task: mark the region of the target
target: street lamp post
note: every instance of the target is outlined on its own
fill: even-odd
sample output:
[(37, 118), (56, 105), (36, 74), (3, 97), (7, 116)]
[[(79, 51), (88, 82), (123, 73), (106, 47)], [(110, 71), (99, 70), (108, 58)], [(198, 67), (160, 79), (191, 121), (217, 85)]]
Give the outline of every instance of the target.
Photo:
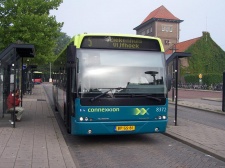
[[(174, 94), (174, 90), (175, 82), (174, 84), (176, 71), (174, 70), (175, 68), (175, 60), (173, 60), (173, 68), (172, 81), (172, 102), (174, 102), (175, 95)], [(176, 50), (176, 44), (175, 43), (171, 43), (173, 44), (171, 49), (169, 50), (172, 50), (172, 53), (176, 52), (177, 48)]]
[(51, 61), (50, 63), (50, 75), (49, 82), (52, 82), (51, 73)]

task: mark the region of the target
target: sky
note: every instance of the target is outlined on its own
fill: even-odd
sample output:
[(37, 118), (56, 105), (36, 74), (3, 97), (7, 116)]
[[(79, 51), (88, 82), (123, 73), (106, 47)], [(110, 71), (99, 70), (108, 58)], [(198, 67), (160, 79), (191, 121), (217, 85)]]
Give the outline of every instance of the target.
[(176, 17), (184, 21), (180, 23), (180, 37), (179, 42), (185, 41), (191, 39), (202, 36), (202, 31), (208, 31), (210, 34), (212, 39), (225, 51), (225, 21), (224, 17), (225, 7), (225, 0), (64, 0), (57, 10), (51, 11), (51, 15), (55, 15), (58, 22), (64, 22), (62, 31), (71, 37), (77, 34), (84, 33), (113, 33), (132, 34), (136, 34), (134, 28), (141, 24), (144, 19), (149, 15), (149, 13), (156, 9), (162, 5), (166, 8)]

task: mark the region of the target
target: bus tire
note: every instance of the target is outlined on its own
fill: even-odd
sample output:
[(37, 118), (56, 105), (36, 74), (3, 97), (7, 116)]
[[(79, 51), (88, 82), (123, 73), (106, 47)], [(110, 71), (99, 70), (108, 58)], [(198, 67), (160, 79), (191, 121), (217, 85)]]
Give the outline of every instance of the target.
[(69, 120), (69, 116), (67, 115), (66, 114), (66, 108), (65, 107), (67, 106), (64, 105), (64, 124), (66, 128), (68, 134), (69, 133), (70, 135), (71, 131)]

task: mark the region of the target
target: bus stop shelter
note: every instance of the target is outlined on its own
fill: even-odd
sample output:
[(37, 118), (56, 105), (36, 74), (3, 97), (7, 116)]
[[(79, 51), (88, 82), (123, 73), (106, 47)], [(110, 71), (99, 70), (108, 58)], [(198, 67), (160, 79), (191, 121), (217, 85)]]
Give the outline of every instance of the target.
[[(26, 80), (24, 80), (24, 72), (25, 70), (24, 65), (24, 61), (26, 64), (26, 59), (31, 58), (33, 58), (35, 55), (34, 45), (30, 44), (10, 44), (8, 47), (3, 50), (0, 54), (0, 117), (4, 118), (3, 117), (7, 110), (7, 98), (10, 92), (11, 92), (16, 89), (20, 89), (21, 91), (21, 102), (20, 106), (22, 106), (23, 88), (22, 90), (24, 83), (25, 85)], [(11, 114), (11, 125), (12, 123), (14, 128), (15, 126), (15, 107), (14, 110)]]
[(172, 79), (172, 102), (174, 98), (174, 87), (176, 91), (175, 94), (175, 115), (174, 122), (176, 127), (177, 125), (177, 109), (178, 93), (178, 81), (179, 65), (178, 67), (179, 61), (178, 63), (179, 58), (191, 57), (191, 53), (179, 52), (175, 52), (173, 53), (172, 53), (166, 61), (167, 68), (169, 64), (171, 62), (173, 62), (173, 68), (172, 72), (173, 70)]

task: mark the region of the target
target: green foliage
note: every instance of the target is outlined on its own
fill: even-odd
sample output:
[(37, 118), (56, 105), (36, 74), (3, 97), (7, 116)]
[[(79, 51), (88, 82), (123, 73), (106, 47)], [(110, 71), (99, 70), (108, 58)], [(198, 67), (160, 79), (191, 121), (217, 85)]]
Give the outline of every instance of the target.
[(202, 79), (204, 82), (205, 83), (208, 85), (222, 83), (223, 79), (223, 74), (222, 73), (220, 74), (208, 73), (210, 74), (205, 74), (203, 79)]
[(61, 33), (61, 34), (57, 39), (57, 45), (54, 51), (55, 55), (58, 56), (58, 55), (65, 47), (70, 41), (71, 37), (70, 38), (67, 34), (66, 36), (66, 33)]
[(208, 73), (215, 74), (222, 74), (225, 69), (225, 53), (211, 38), (209, 33), (208, 32), (204, 32), (202, 37), (194, 44), (188, 48), (189, 49), (184, 52), (190, 52), (192, 56), (188, 58), (189, 65), (190, 66), (181, 72), (184, 74), (188, 73), (193, 74), (201, 74), (199, 73), (206, 74), (210, 74)]
[(30, 61), (33, 64), (43, 64), (44, 62), (48, 62), (54, 59), (53, 57), (57, 39), (60, 35), (60, 30), (63, 24), (57, 22), (55, 16), (50, 16), (49, 14), (50, 10), (56, 9), (62, 2), (62, 0), (28, 0), (30, 1), (24, 0), (6, 0), (0, 2), (0, 41), (0, 50), (6, 48), (9, 44), (14, 43), (27, 43), (34, 44), (35, 48), (35, 52), (36, 54), (35, 58)]
[[(65, 47), (69, 42), (71, 38), (72, 37), (70, 37), (64, 33), (61, 32), (59, 37), (58, 37), (56, 42), (56, 46), (54, 50), (54, 57), (53, 59), (55, 60), (58, 55)], [(50, 61), (50, 62), (48, 62), (38, 65), (37, 70), (43, 72), (43, 76), (45, 81), (49, 81), (48, 80), (50, 77), (50, 64), (51, 62), (51, 72), (53, 72), (53, 64), (52, 62), (54, 61)]]
[[(203, 84), (207, 84), (209, 87), (211, 84), (215, 84), (222, 83), (223, 79), (223, 73), (210, 73), (206, 74), (203, 74), (202, 78), (202, 82)], [(189, 74), (184, 76), (186, 83), (199, 83), (199, 74)]]
[(186, 83), (198, 83), (199, 81), (198, 74), (187, 74), (189, 75), (185, 75), (184, 78)]

